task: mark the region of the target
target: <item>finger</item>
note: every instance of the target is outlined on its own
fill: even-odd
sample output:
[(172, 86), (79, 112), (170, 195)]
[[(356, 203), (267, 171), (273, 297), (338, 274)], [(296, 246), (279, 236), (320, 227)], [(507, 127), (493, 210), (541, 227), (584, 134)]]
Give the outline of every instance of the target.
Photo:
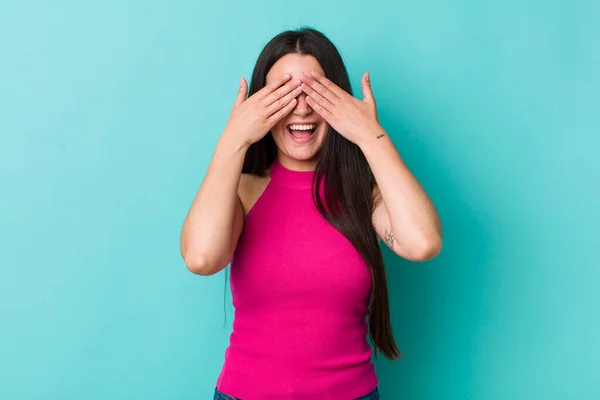
[(311, 76), (325, 87), (331, 91), (337, 96), (341, 98), (342, 97), (346, 95), (348, 95), (348, 93), (339, 87), (331, 81), (324, 76), (312, 70), (311, 75)]
[(364, 101), (371, 104), (375, 105), (375, 100), (373, 94), (370, 79), (370, 75), (368, 72), (363, 75), (362, 80), (362, 88)]
[(293, 80), (289, 81), (284, 85), (280, 87), (276, 90), (263, 99), (264, 103), (268, 106), (280, 100), (288, 94), (297, 88), (302, 83), (297, 78)]
[(286, 106), (275, 113), (269, 117), (267, 121), (270, 126), (273, 126), (286, 116), (292, 111), (295, 106), (297, 102), (296, 98), (293, 98)]
[(322, 106), (315, 100), (311, 97), (307, 95), (306, 100), (310, 107), (321, 116), (331, 125), (331, 121), (333, 117), (333, 114)]
[(301, 89), (311, 98), (324, 108), (333, 111), (334, 105), (333, 103), (311, 87), (304, 83), (301, 85)]
[(310, 77), (306, 76), (302, 76), (303, 83), (302, 86), (308, 88), (312, 93), (306, 93), (310, 95), (319, 94), (312, 97), (316, 100), (320, 100), (317, 98), (319, 97), (326, 99), (328, 103), (332, 104), (336, 104), (337, 100), (340, 98), (332, 92), (323, 85), (314, 79)]
[(269, 95), (280, 87), (291, 78), (291, 74), (286, 74), (282, 77), (277, 79), (269, 85), (267, 85), (263, 88), (258, 91), (257, 90), (256, 97), (259, 99), (263, 99)]
[(240, 80), (240, 85), (236, 99), (234, 104), (234, 108), (235, 108), (245, 101), (247, 94), (248, 87), (247, 84), (246, 80), (242, 77)]
[(293, 90), (283, 97), (273, 103), (267, 107), (267, 115), (270, 116), (278, 111), (284, 107), (293, 99), (294, 99), (302, 93), (302, 88), (299, 86)]

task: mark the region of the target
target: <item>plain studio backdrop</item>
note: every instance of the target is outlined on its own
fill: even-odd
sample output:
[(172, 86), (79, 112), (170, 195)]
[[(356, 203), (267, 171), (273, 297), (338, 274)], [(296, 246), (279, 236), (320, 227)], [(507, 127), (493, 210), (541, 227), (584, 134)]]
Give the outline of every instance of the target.
[(249, 79), (255, 60), (267, 41), (282, 30), (308, 25), (323, 31), (340, 49), (359, 97), (361, 73), (370, 70), (381, 121), (403, 158), (435, 202), (444, 223), (444, 249), (437, 259), (422, 264), (403, 261), (385, 249), (395, 336), (405, 358), (397, 362), (375, 360), (383, 400), (599, 399), (600, 395), (599, 239), (600, 209), (599, 113), (600, 7), (597, 1), (486, 0), (242, 2), (207, 2), (187, 0), (21, 1), (0, 5), (0, 397), (4, 400), (211, 399), (231, 330), (233, 312), (224, 272), (206, 278), (188, 273), (179, 254), (179, 233), (186, 213), (204, 175), (235, 96), (240, 76)]

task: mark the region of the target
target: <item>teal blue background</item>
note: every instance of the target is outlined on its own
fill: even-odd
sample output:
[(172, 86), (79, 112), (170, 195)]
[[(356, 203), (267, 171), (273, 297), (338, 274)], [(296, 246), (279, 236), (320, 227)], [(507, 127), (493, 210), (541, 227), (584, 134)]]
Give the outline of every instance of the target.
[(362, 72), (370, 70), (382, 122), (409, 166), (435, 202), (444, 223), (444, 251), (436, 260), (422, 264), (403, 261), (386, 249), (395, 336), (405, 357), (399, 362), (376, 361), (383, 399), (600, 399), (600, 339), (598, 248), (600, 162), (598, 158), (599, 138), (600, 5), (591, 1), (486, 0), (243, 2), (202, 2), (186, 0), (104, 1), (35, 1), (3, 2), (0, 11), (0, 399), (210, 399), (231, 329), (232, 309), (223, 273), (204, 278), (187, 273), (178, 251), (179, 230), (205, 171), (215, 144), (225, 124), (241, 76), (249, 78), (258, 53), (271, 37), (284, 30), (310, 24), (326, 33), (342, 51), (356, 90)]

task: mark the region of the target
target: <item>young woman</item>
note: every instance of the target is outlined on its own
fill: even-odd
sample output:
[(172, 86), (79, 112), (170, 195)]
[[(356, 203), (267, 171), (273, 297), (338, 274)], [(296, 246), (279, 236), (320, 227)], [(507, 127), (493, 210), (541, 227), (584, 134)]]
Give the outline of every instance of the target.
[(369, 333), (375, 350), (392, 360), (402, 356), (394, 341), (390, 319), (386, 275), (378, 237), (397, 255), (416, 262), (434, 258), (441, 250), (441, 227), (439, 218), (429, 198), (404, 163), (379, 122), (368, 73), (362, 77), (363, 101), (353, 97), (346, 68), (336, 47), (320, 32), (310, 29), (283, 32), (270, 41), (259, 56), (251, 80), (249, 95), (245, 80), (241, 80), (239, 92), (225, 130), (220, 137), (206, 175), (185, 220), (181, 236), (181, 250), (188, 270), (201, 275), (215, 274), (231, 263), (231, 286), (235, 311), (233, 331), (215, 391), (214, 399), (277, 400), (378, 399), (378, 382), (371, 359), (372, 351), (366, 337)]

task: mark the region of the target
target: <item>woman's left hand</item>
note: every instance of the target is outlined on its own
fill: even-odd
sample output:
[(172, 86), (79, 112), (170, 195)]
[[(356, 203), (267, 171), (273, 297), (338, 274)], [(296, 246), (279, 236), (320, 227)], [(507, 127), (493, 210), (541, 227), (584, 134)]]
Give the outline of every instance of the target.
[(364, 100), (362, 101), (354, 97), (320, 74), (311, 71), (311, 76), (304, 75), (300, 78), (302, 82), (301, 88), (307, 95), (307, 102), (309, 106), (327, 121), (330, 126), (347, 139), (358, 145), (363, 141), (381, 134), (382, 129), (378, 122), (377, 110), (371, 87), (369, 73), (364, 74), (361, 81)]

